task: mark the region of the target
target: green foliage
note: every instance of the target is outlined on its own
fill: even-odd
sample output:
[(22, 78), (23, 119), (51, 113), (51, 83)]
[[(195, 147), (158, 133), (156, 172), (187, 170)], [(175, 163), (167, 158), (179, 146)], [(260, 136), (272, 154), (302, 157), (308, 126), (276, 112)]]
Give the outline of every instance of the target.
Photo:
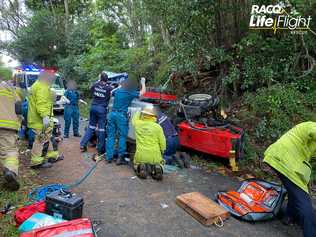
[(6, 80), (10, 80), (12, 77), (12, 71), (10, 69), (5, 67), (2, 63), (2, 62), (0, 57), (0, 78)]
[(304, 94), (299, 91), (294, 85), (279, 85), (279, 84), (271, 87), (258, 89), (255, 94), (249, 94), (245, 99), (245, 103), (250, 107), (250, 111), (257, 117), (260, 118), (260, 122), (256, 126), (254, 134), (256, 141), (264, 144), (268, 144), (273, 142), (297, 123), (313, 119), (314, 117), (310, 108), (311, 98), (306, 98)]
[(32, 63), (37, 62), (41, 64), (52, 65), (56, 65), (56, 62), (58, 55), (63, 55), (65, 49), (64, 42), (65, 37), (63, 29), (63, 23), (58, 19), (53, 17), (50, 11), (44, 10), (39, 11), (35, 12), (34, 16), (30, 19), (28, 25), (20, 29), (17, 34), (17, 39), (11, 43), (9, 49), (12, 54), (16, 55), (18, 59), (22, 62)]

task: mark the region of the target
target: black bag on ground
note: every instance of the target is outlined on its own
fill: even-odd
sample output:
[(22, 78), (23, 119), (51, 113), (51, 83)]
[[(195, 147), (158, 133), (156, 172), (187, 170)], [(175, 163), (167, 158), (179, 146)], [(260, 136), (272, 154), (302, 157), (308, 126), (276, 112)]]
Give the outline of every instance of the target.
[(69, 191), (62, 190), (58, 190), (51, 193), (46, 196), (46, 213), (55, 217), (60, 218), (67, 220), (71, 220), (75, 219), (83, 217), (82, 216), (82, 211), (84, 203), (83, 198)]

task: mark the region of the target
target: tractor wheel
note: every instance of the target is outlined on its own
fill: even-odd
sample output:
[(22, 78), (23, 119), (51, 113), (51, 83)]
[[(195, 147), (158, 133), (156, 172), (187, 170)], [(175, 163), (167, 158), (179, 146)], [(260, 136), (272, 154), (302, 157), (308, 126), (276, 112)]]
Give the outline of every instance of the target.
[(202, 109), (202, 111), (208, 111), (212, 109), (217, 108), (219, 103), (219, 99), (217, 96), (213, 96), (208, 94), (191, 94), (193, 95), (189, 95), (185, 96), (182, 100), (182, 103), (185, 105), (198, 107)]

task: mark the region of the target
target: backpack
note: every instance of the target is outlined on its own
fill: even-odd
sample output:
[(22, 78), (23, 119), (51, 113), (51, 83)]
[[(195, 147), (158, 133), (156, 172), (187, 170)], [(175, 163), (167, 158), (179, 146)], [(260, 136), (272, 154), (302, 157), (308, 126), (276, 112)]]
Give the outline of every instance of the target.
[(234, 216), (242, 220), (249, 221), (259, 221), (268, 220), (274, 218), (278, 213), (283, 203), (286, 192), (285, 188), (281, 185), (261, 180), (255, 179), (250, 179), (242, 182), (241, 186), (239, 187), (238, 191), (218, 192), (217, 196), (217, 200), (220, 205), (228, 211)]

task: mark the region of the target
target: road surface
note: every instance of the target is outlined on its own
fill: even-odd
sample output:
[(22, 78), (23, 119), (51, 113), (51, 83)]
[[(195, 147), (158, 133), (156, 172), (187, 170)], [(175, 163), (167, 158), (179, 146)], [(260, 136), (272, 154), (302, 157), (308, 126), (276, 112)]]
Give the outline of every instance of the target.
[[(279, 220), (253, 224), (239, 221), (231, 217), (226, 221), (223, 228), (213, 227), (204, 227), (175, 204), (175, 199), (177, 195), (189, 192), (197, 191), (202, 193), (210, 198), (214, 199), (217, 192), (221, 190), (227, 190), (238, 187), (238, 180), (215, 173), (211, 173), (198, 169), (184, 170), (165, 175), (163, 182), (156, 182), (151, 179), (143, 180), (138, 179), (130, 167), (126, 166), (118, 166), (101, 162), (93, 175), (73, 191), (84, 197), (84, 216), (98, 223), (98, 237), (157, 237), (161, 236), (168, 237), (205, 237), (209, 236), (220, 237), (266, 237), (270, 236), (295, 237), (301, 236), (301, 230), (296, 226), (283, 226)], [(49, 183), (54, 183), (58, 182), (69, 183), (79, 178), (93, 163), (79, 152), (79, 143), (80, 139), (71, 137), (61, 144), (61, 149), (66, 159), (55, 164), (54, 168), (41, 171), (41, 177)], [(92, 154), (94, 150), (87, 151)]]

